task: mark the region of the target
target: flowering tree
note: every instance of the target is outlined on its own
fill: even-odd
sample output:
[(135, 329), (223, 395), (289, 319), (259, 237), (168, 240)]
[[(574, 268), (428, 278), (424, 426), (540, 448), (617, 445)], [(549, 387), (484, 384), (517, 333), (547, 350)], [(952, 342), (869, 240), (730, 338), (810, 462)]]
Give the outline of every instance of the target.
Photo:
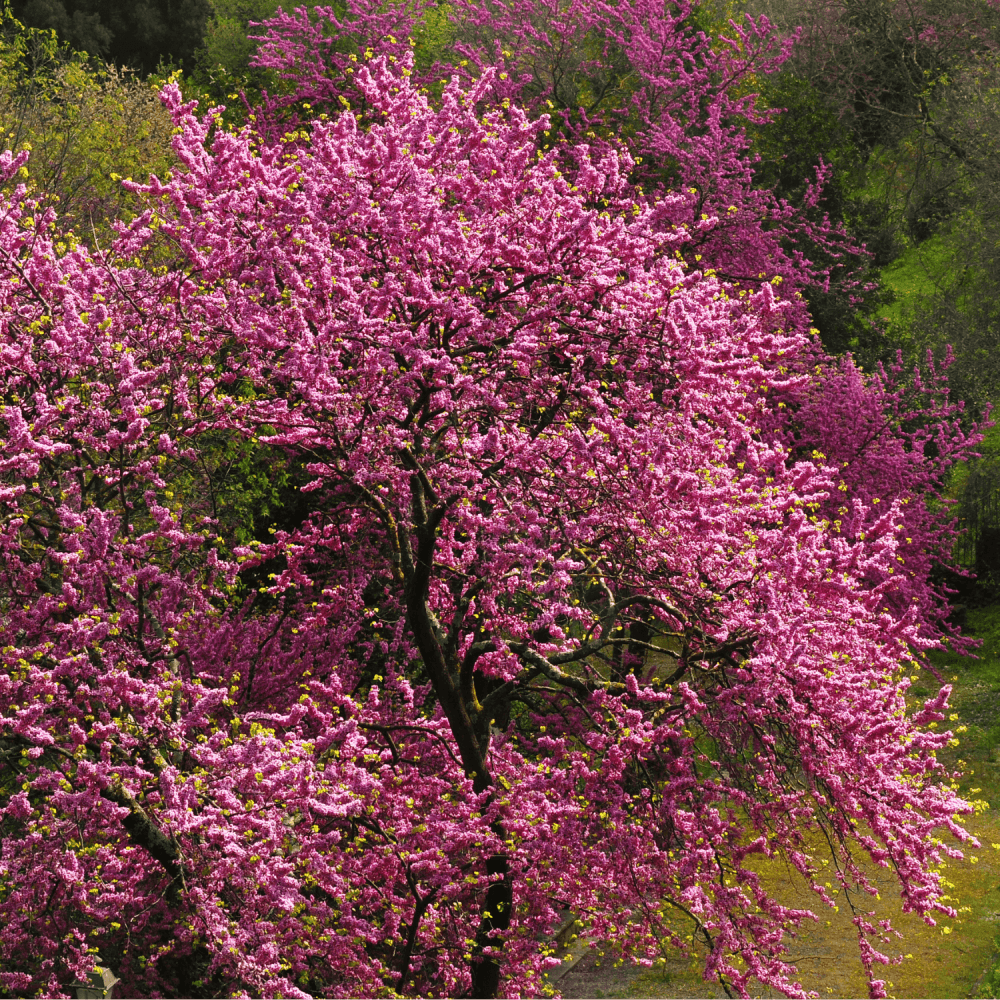
[[(629, 0), (623, 3), (532, 1), (511, 5), (485, 0), (460, 0), (449, 5), (447, 18), (430, 2), (386, 6), (374, 0), (351, 0), (339, 17), (332, 6), (281, 12), (261, 26), (255, 65), (285, 78), (289, 90), (257, 111), (257, 127), (277, 135), (318, 109), (340, 109), (345, 102), (364, 113), (367, 101), (356, 85), (358, 60), (374, 54), (402, 60), (416, 35), (418, 59), (412, 82), (434, 95), (453, 74), (467, 83), (496, 65), (484, 95), (497, 105), (505, 100), (522, 105), (532, 118), (548, 113), (548, 127), (537, 136), (540, 149), (564, 148), (562, 170), (573, 177), (576, 149), (587, 159), (627, 150), (631, 161), (617, 207), (656, 206), (655, 226), (665, 231), (686, 230), (690, 237), (676, 248), (691, 267), (712, 268), (723, 279), (750, 289), (779, 278), (797, 316), (788, 320), (808, 329), (808, 317), (796, 294), (808, 286), (827, 287), (832, 265), (848, 273), (866, 255), (816, 211), (828, 170), (806, 179), (803, 204), (794, 206), (753, 185), (753, 161), (745, 126), (765, 123), (777, 113), (756, 107), (757, 79), (778, 69), (789, 56), (795, 37), (780, 39), (767, 17), (730, 22), (712, 34), (708, 16), (695, 0)], [(804, 251), (823, 256), (827, 266), (815, 266)]]
[[(103, 258), (58, 236), (57, 220), (17, 193), (0, 220), (0, 380), (4, 398), (0, 549), (4, 642), (0, 678), (0, 988), (63, 997), (101, 955), (133, 996), (537, 995), (551, 958), (543, 943), (568, 907), (588, 932), (643, 961), (694, 938), (705, 946), (705, 973), (744, 996), (754, 980), (797, 994), (783, 940), (810, 916), (767, 895), (750, 858), (785, 858), (831, 906), (805, 838), (822, 829), (851, 907), (874, 996), (888, 928), (869, 921), (857, 847), (897, 873), (904, 909), (949, 913), (934, 865), (948, 849), (933, 834), (967, 808), (945, 782), (932, 753), (950, 737), (920, 727), (943, 716), (948, 688), (908, 717), (904, 700), (910, 659), (934, 643), (933, 607), (919, 601), (897, 610), (867, 579), (907, 581), (905, 512), (926, 502), (896, 487), (863, 532), (844, 533), (822, 513), (839, 495), (839, 469), (789, 448), (787, 410), (837, 443), (852, 427), (808, 408), (815, 346), (768, 283), (751, 293), (684, 265), (678, 254), (714, 217), (677, 230), (660, 225), (662, 203), (620, 207), (633, 164), (625, 152), (594, 156), (538, 150), (549, 120), (489, 104), (490, 70), (469, 91), (452, 81), (434, 107), (407, 81), (412, 61), (380, 58), (355, 70), (370, 125), (345, 112), (277, 143), (216, 129), (167, 87), (181, 172), (141, 189), (150, 205)], [(233, 516), (270, 498), (274, 473), (292, 498), (272, 532)], [(967, 444), (941, 415), (939, 448), (959, 456)]]
[(851, 541), (864, 538), (875, 522), (887, 515), (884, 505), (891, 497), (899, 500), (904, 539), (896, 558), (899, 565), (864, 575), (867, 587), (883, 593), (887, 612), (924, 618), (923, 632), (927, 637), (949, 632), (953, 648), (970, 652), (976, 644), (942, 619), (950, 612), (946, 595), (930, 586), (931, 573), (955, 541), (955, 525), (949, 511), (953, 502), (941, 497), (934, 505), (914, 501), (941, 494), (960, 443), (973, 444), (982, 439), (977, 431), (967, 438), (962, 429), (964, 405), (950, 399), (946, 372), (951, 362), (950, 350), (940, 368), (929, 355), (924, 371), (917, 369), (904, 382), (901, 362), (867, 380), (849, 357), (828, 362), (808, 389), (790, 402), (793, 416), (785, 421), (785, 440), (795, 455), (809, 454), (837, 472), (838, 492), (829, 494), (817, 513)]

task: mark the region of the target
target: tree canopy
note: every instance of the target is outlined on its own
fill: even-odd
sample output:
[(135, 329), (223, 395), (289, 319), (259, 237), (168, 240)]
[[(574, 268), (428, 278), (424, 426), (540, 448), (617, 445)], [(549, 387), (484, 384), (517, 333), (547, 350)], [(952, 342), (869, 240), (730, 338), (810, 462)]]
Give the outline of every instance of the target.
[[(801, 994), (786, 940), (813, 913), (784, 906), (765, 891), (755, 861), (782, 860), (815, 891), (817, 910), (834, 903), (805, 840), (818, 831), (852, 911), (872, 996), (885, 995), (876, 967), (891, 960), (892, 927), (872, 920), (865, 899), (877, 892), (858, 854), (891, 870), (907, 912), (952, 914), (939, 866), (969, 809), (938, 760), (949, 687), (907, 712), (912, 665), (945, 640), (962, 648), (930, 569), (948, 560), (956, 529), (940, 494), (951, 464), (969, 457), (981, 436), (950, 396), (943, 366), (863, 372), (850, 358), (828, 356), (811, 326), (803, 291), (828, 279), (794, 242), (858, 254), (846, 233), (815, 214), (823, 168), (799, 206), (754, 187), (746, 124), (765, 121), (745, 86), (787, 55), (764, 18), (710, 39), (687, 3), (663, 13), (635, 4), (571, 6), (559, 22), (537, 5), (510, 16), (469, 5), (449, 76), (384, 21), (421, 13), (356, 6), (350, 32), (333, 9), (278, 15), (264, 29), (259, 64), (287, 82), (235, 127), (165, 86), (175, 169), (123, 184), (143, 206), (108, 245), (77, 240), (25, 175), (28, 152), (2, 154), (7, 193), (0, 218), (0, 662), (0, 989), (9, 995), (67, 996), (100, 957), (131, 996), (539, 996), (553, 959), (546, 942), (567, 909), (585, 932), (646, 963), (662, 945), (704, 945), (705, 974), (743, 997), (759, 984)], [(607, 78), (607, 103), (556, 102), (556, 51), (573, 53), (578, 93)], [(499, 50), (489, 55), (476, 38), (492, 22)]]
[(161, 63), (190, 61), (201, 43), (206, 24), (213, 10), (210, 0), (132, 0), (125, 4), (112, 0), (11, 0), (10, 9), (26, 26), (52, 30), (66, 43), (93, 56), (109, 58), (118, 64), (150, 73)]

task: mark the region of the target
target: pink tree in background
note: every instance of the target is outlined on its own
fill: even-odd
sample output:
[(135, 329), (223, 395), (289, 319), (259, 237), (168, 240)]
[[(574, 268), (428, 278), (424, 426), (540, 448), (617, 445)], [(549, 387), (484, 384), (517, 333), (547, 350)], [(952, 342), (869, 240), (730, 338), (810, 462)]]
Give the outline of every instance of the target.
[(946, 595), (931, 584), (931, 573), (943, 553), (951, 553), (957, 528), (949, 512), (952, 501), (942, 498), (930, 505), (926, 498), (939, 496), (957, 456), (982, 439), (977, 430), (967, 437), (962, 428), (963, 404), (949, 399), (947, 368), (951, 363), (950, 351), (940, 371), (929, 355), (925, 373), (917, 369), (905, 383), (901, 363), (866, 378), (849, 357), (826, 361), (805, 393), (793, 392), (784, 413), (775, 414), (793, 454), (825, 465), (838, 480), (838, 488), (816, 510), (816, 514), (851, 541), (863, 539), (879, 524), (897, 520), (904, 536), (894, 567), (873, 569), (862, 578), (868, 588), (881, 594), (887, 613), (923, 619), (923, 634), (936, 638), (944, 629), (955, 649), (971, 651), (976, 641), (964, 638), (945, 619), (950, 611)]
[[(150, 205), (105, 258), (91, 257), (20, 191), (0, 219), (0, 383), (2, 387), (0, 766), (0, 989), (64, 997), (100, 954), (132, 996), (537, 996), (549, 958), (543, 942), (568, 907), (589, 933), (644, 962), (691, 933), (705, 948), (705, 972), (742, 996), (758, 983), (799, 994), (783, 940), (810, 915), (768, 897), (747, 858), (786, 859), (831, 906), (804, 840), (819, 827), (829, 839), (875, 996), (890, 931), (869, 922), (864, 897), (876, 891), (853, 859), (858, 848), (896, 873), (905, 910), (950, 914), (934, 865), (951, 850), (935, 837), (964, 810), (932, 754), (951, 737), (922, 727), (944, 717), (948, 688), (908, 717), (904, 697), (911, 658), (935, 643), (937, 606), (921, 599), (897, 610), (868, 579), (918, 575), (905, 561), (910, 508), (930, 509), (917, 477), (881, 498), (887, 515), (844, 533), (821, 513), (840, 496), (839, 469), (790, 450), (785, 408), (846, 452), (852, 426), (809, 406), (816, 350), (791, 301), (683, 266), (697, 227), (665, 226), (662, 201), (625, 201), (633, 165), (626, 151), (539, 149), (551, 120), (490, 102), (498, 79), (487, 69), (468, 90), (452, 81), (433, 106), (410, 84), (411, 58), (357, 64), (367, 126), (346, 110), (280, 142), (217, 130), (167, 87), (182, 170), (144, 189)], [(299, 518), (249, 541), (217, 501), (231, 468), (292, 474)], [(939, 460), (962, 456), (969, 444), (943, 417)]]

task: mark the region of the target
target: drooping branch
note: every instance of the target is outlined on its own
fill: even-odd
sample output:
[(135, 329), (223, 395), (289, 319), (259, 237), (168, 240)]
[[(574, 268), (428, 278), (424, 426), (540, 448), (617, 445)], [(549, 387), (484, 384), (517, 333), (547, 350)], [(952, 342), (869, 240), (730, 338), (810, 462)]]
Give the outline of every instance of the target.
[(181, 855), (175, 840), (162, 832), (134, 797), (120, 785), (110, 785), (100, 791), (101, 796), (110, 802), (127, 810), (127, 814), (121, 821), (133, 843), (147, 851), (163, 868), (170, 880), (166, 892), (172, 903), (179, 902), (181, 889), (185, 887), (185, 871)]

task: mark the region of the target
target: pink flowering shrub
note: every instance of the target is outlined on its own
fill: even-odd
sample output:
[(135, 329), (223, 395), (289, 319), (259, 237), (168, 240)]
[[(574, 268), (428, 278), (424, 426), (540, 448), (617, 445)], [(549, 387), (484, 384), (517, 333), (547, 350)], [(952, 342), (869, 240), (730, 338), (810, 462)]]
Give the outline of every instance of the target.
[[(748, 858), (785, 859), (832, 906), (805, 839), (822, 828), (851, 906), (874, 996), (891, 929), (870, 923), (864, 898), (876, 890), (853, 860), (859, 848), (897, 876), (904, 910), (951, 914), (934, 865), (952, 850), (935, 838), (965, 810), (933, 756), (951, 735), (922, 728), (943, 716), (949, 689), (906, 715), (909, 661), (935, 642), (933, 604), (896, 611), (872, 580), (915, 575), (895, 511), (928, 498), (888, 485), (884, 516), (844, 532), (816, 513), (840, 502), (840, 459), (857, 427), (811, 410), (813, 348), (788, 301), (766, 283), (749, 292), (682, 263), (693, 229), (664, 227), (658, 202), (613, 208), (633, 166), (626, 151), (565, 154), (538, 148), (549, 120), (490, 103), (491, 69), (467, 89), (452, 81), (434, 106), (408, 82), (409, 60), (375, 59), (355, 71), (371, 123), (345, 111), (280, 142), (217, 130), (167, 87), (182, 170), (141, 190), (150, 205), (105, 257), (89, 254), (19, 191), (0, 216), (0, 613), (5, 641), (0, 652), (0, 989), (11, 995), (67, 996), (100, 954), (130, 996), (538, 996), (551, 958), (543, 942), (569, 908), (589, 933), (644, 962), (692, 934), (706, 947), (706, 973), (746, 996), (753, 982), (800, 994), (783, 940), (811, 915), (768, 897)], [(249, 470), (292, 470), (298, 515), (251, 539), (218, 500), (237, 459)], [(794, 453), (776, 400), (796, 399), (802, 425), (823, 439), (830, 462)], [(960, 456), (968, 442), (945, 434), (941, 446)]]

